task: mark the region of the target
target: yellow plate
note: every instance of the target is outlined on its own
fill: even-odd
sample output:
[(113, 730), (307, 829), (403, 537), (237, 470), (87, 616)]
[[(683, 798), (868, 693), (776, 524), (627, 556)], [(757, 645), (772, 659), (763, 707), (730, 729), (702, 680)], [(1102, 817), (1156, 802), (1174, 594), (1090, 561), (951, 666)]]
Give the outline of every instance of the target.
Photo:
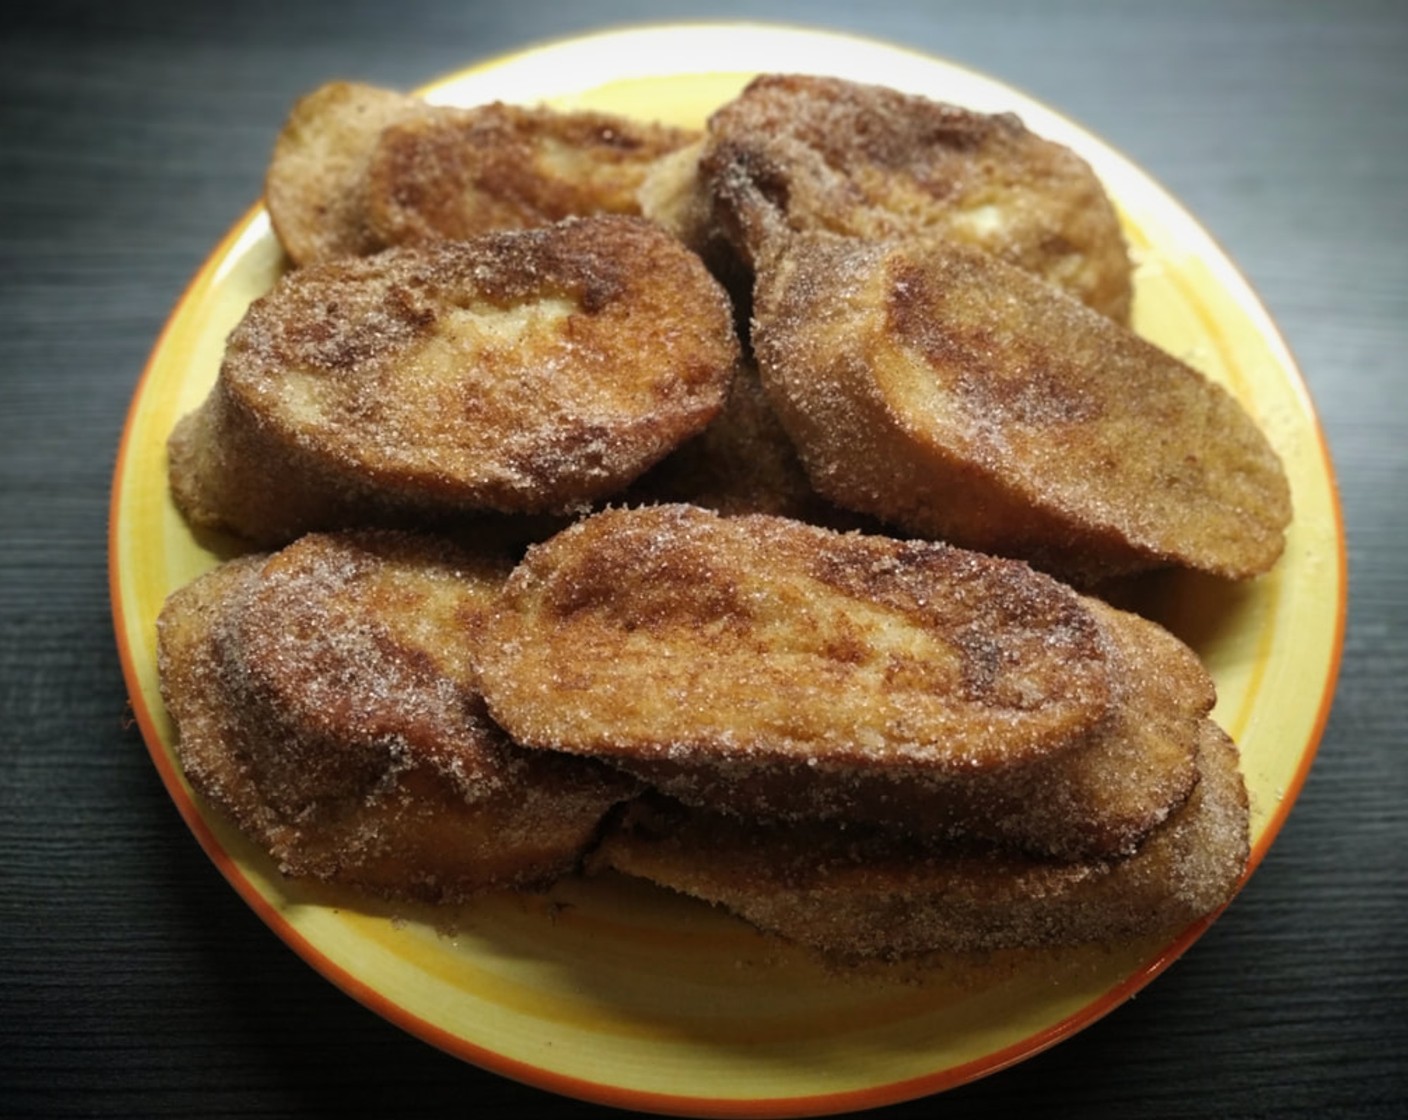
[[(345, 893), (282, 880), (266, 858), (189, 792), (172, 753), (173, 730), (157, 691), (154, 621), (166, 595), (221, 559), (215, 542), (195, 540), (171, 505), (166, 488), (164, 442), (175, 420), (202, 401), (215, 377), (226, 333), (284, 266), (264, 212), (256, 208), (238, 223), (195, 277), (159, 339), (131, 406), (114, 481), (110, 531), (110, 578), (116, 628), (132, 704), (159, 772), (195, 835), (229, 881), (270, 926), (324, 975), (387, 1018), (450, 1053), (549, 1090), (619, 1106), (690, 1115), (814, 1115), (878, 1105), (931, 1093), (1009, 1065), (1061, 1040), (1117, 1006), (1169, 965), (1206, 927), (1205, 921), (1174, 937), (1094, 950), (1006, 954), (842, 977), (702, 906), (620, 880), (563, 883), (545, 895), (494, 896), (445, 914), (385, 909)], [(1254, 866), (1263, 857), (1304, 780), (1326, 718), (1339, 662), (1345, 595), (1343, 532), (1328, 453), (1302, 379), (1270, 319), (1232, 264), (1184, 210), (1142, 172), (1079, 127), (1010, 88), (954, 65), (874, 42), (806, 30), (742, 25), (641, 28), (573, 39), (484, 64), (421, 91), (438, 103), (541, 100), (696, 125), (758, 70), (811, 71), (893, 86), (986, 111), (1015, 110), (1033, 130), (1077, 149), (1100, 174), (1119, 206), (1138, 263), (1135, 328), (1231, 388), (1264, 427), (1290, 472), (1296, 515), (1284, 557), (1271, 575), (1241, 587), (1185, 577), (1163, 579), (1152, 606), (1206, 660), (1220, 688), (1217, 718), (1240, 743), (1253, 804)]]

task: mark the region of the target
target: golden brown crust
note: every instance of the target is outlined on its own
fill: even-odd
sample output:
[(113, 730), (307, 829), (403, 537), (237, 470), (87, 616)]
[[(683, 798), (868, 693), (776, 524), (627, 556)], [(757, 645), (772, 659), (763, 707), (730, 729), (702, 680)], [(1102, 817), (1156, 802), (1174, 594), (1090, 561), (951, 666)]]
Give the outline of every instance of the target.
[(636, 192), (656, 160), (693, 142), (695, 133), (604, 113), (517, 106), (498, 102), (469, 109), (444, 109), (392, 123), (379, 136), (367, 172), (368, 217), (378, 237), (387, 245), (418, 243), (446, 238), (464, 239), (497, 229), (529, 228), (553, 223), (567, 217), (601, 214), (641, 214)]
[(474, 661), (484, 618), (509, 566), (502, 558), (472, 554), (430, 538), (394, 533), (311, 535), (277, 554), (234, 560), (173, 595), (159, 619), (161, 681), (166, 704), (179, 728), (178, 754), (191, 785), (233, 818), (289, 875), (342, 882), (398, 897), (446, 901), (492, 887), (553, 877), (572, 868), (608, 809), (631, 791), (630, 781), (583, 760), (519, 752), (486, 716)]
[(301, 531), (462, 515), (469, 512), (554, 513), (576, 509), (619, 490), (709, 423), (721, 408), (740, 355), (727, 298), (693, 254), (643, 218), (599, 217), (332, 262), (290, 273), (252, 307), (230, 337), (217, 384), (197, 419), (183, 422), (169, 446), (173, 493), (186, 516), (267, 544), (283, 543)]
[(699, 169), (699, 191), (713, 204), (709, 222), (699, 221), (699, 202), (669, 207), (696, 239), (713, 228), (720, 229), (750, 267), (758, 264), (769, 241), (790, 231), (823, 230), (872, 240), (934, 234), (987, 251), (1064, 289), (1097, 310), (1121, 322), (1128, 319), (1131, 296), (1131, 269), (1116, 213), (1091, 169), (1069, 149), (1033, 135), (1011, 114), (988, 115), (883, 88), (821, 77), (765, 74), (712, 116)]
[(483, 665), (485, 694), (494, 717), (521, 744), (605, 758), (684, 801), (755, 816), (836, 816), (945, 836), (960, 831), (1053, 852), (1127, 851), (1189, 793), (1195, 721), (1213, 703), (1210, 683), (1192, 656), (1171, 638), (1152, 640), (1132, 617), (1119, 615), (1020, 565), (936, 544), (835, 532), (772, 516), (722, 518), (691, 506), (659, 506), (599, 513), (532, 549), (515, 571), (493, 619)]
[(1146, 933), (1172, 932), (1216, 910), (1231, 898), (1245, 869), (1249, 853), (1247, 795), (1232, 742), (1210, 721), (1203, 722), (1199, 737), (1199, 781), (1193, 795), (1129, 857), (1113, 860), (1057, 862), (971, 846), (924, 847), (882, 832), (813, 821), (771, 825), (652, 801), (634, 803), (590, 858), (593, 870), (612, 869), (718, 904), (765, 930), (839, 958), (900, 957), (930, 952), (1031, 948), (1117, 940)]
[(295, 265), (373, 252), (385, 246), (368, 222), (367, 171), (380, 132), (394, 121), (430, 111), (430, 107), (415, 97), (360, 83), (335, 80), (302, 97), (292, 109), (277, 138), (266, 175), (264, 193), (272, 228)]
[(1182, 566), (1236, 579), (1261, 574), (1279, 557), (1290, 515), (1289, 489), (1279, 458), (1232, 395), (1176, 359), (1027, 274), (981, 253), (937, 241), (884, 244), (811, 234), (795, 236), (759, 275), (753, 343), (765, 387), (817, 490), (842, 506), (878, 516), (908, 532), (1029, 560), (1043, 568), (1082, 582), (1153, 567)]
[[(486, 693), (498, 720), (524, 743), (568, 749), (675, 755), (700, 747), (745, 760), (761, 752), (794, 759), (804, 769), (824, 760), (848, 767), (903, 766), (956, 772), (1009, 765), (1020, 756), (1042, 757), (1082, 741), (1104, 720), (1111, 690), (1098, 631), (1073, 594), (1021, 567), (941, 546), (835, 533), (776, 517), (722, 518), (696, 506), (675, 505), (608, 510), (587, 518), (530, 551), (511, 577), (495, 619), (484, 668)], [(573, 712), (562, 711), (542, 690), (555, 687), (574, 696)], [(1006, 734), (987, 734), (995, 720)]]

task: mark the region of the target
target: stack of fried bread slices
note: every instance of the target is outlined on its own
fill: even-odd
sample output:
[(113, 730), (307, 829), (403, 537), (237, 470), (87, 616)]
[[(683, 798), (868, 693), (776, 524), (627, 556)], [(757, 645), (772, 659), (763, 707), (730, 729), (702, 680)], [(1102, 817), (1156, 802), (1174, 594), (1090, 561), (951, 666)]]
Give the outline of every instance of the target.
[(554, 754), (520, 752), (489, 718), (477, 686), (477, 644), (508, 567), (499, 557), (466, 551), (437, 538), (383, 530), (308, 535), (273, 555), (254, 554), (226, 563), (174, 594), (161, 617), (161, 676), (167, 705), (180, 730), (180, 755), (186, 776), (271, 854), (285, 874), (345, 882), (384, 893), (433, 901), (456, 901), (487, 887), (544, 881), (573, 869), (609, 808), (636, 791), (633, 780), (603, 765)]
[(1249, 580), (1276, 564), (1291, 514), (1287, 481), (1273, 448), (1234, 396), (1128, 329), (1133, 276), (1116, 212), (1087, 164), (1018, 121), (830, 78), (774, 74), (755, 79), (698, 133), (593, 113), (497, 104), (456, 110), (376, 87), (333, 82), (297, 104), (276, 144), (265, 188), (270, 218), (292, 266), (233, 331), (211, 396), (171, 433), (172, 498), (192, 527), (230, 532), (250, 550), (172, 594), (158, 622), (161, 683), (188, 781), (291, 875), (339, 882), (386, 896), (443, 902), (581, 872), (635, 876), (723, 907), (763, 930), (839, 958), (1062, 945), (1176, 930), (1228, 902), (1249, 859), (1249, 806), (1235, 745), (1212, 720), (1214, 684), (1194, 652), (1163, 628), (1100, 597), (1105, 580), (1168, 567)]

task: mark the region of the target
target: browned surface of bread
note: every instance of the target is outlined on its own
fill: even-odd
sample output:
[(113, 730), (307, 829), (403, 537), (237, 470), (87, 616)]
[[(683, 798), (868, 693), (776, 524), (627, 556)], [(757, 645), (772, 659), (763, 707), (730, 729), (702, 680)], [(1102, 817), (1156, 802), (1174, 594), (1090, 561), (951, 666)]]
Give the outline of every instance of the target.
[(205, 405), (176, 429), (169, 447), (172, 494), (192, 523), (225, 529), (265, 545), (282, 544), (305, 531), (497, 511), (501, 513), (562, 513), (618, 491), (710, 422), (722, 407), (740, 355), (727, 298), (696, 257), (643, 218), (598, 217), (337, 261), (292, 271), (254, 304), (229, 339), (218, 381)]
[(1089, 166), (1069, 149), (1032, 134), (1011, 114), (987, 115), (884, 88), (831, 78), (764, 74), (711, 117), (698, 170), (698, 199), (690, 202), (680, 190), (655, 189), (656, 210), (698, 248), (706, 245), (715, 230), (722, 232), (748, 266), (756, 265), (768, 240), (790, 231), (825, 230), (873, 240), (935, 234), (982, 249), (1042, 277), (1113, 319), (1128, 320), (1131, 297), (1131, 268), (1116, 212)]
[(393, 896), (448, 902), (482, 889), (548, 879), (572, 869), (608, 809), (634, 789), (630, 780), (587, 761), (518, 751), (486, 716), (474, 662), (485, 614), (500, 590), (508, 562), (407, 533), (311, 535), (277, 554), (233, 560), (172, 595), (159, 620), (161, 686), (178, 731), (177, 753), (189, 782), (268, 852), (287, 875), (345, 883)]
[(723, 518), (693, 506), (607, 510), (531, 549), (512, 575), (492, 620), (482, 665), (485, 694), (494, 718), (521, 744), (603, 758), (690, 804), (761, 817), (825, 816), (877, 822), (929, 835), (973, 834), (1045, 851), (1068, 853), (1127, 851), (1189, 794), (1197, 723), (1214, 702), (1211, 683), (1191, 652), (1155, 626), (1088, 600), (1026, 566), (932, 543), (836, 532), (768, 516)]
[(650, 800), (633, 804), (590, 858), (593, 870), (610, 868), (721, 906), (761, 928), (839, 958), (898, 957), (931, 952), (1030, 948), (1108, 941), (1155, 932), (1173, 932), (1225, 905), (1235, 890), (1248, 860), (1248, 801), (1234, 745), (1213, 723), (1204, 721), (1199, 739), (1197, 788), (1181, 808), (1125, 859), (1057, 862), (992, 849), (921, 846), (864, 828), (841, 828), (820, 822), (762, 823)]
[(818, 491), (843, 506), (877, 516), (907, 532), (1025, 559), (1073, 580), (1086, 581), (1148, 568), (1176, 565), (1238, 579), (1266, 572), (1280, 555), (1291, 511), (1288, 485), (1280, 460), (1253, 420), (1230, 393), (1170, 355), (1022, 271), (981, 253), (942, 242), (873, 243), (821, 234), (796, 235), (759, 270), (753, 343), (767, 393)]
[(264, 195), (273, 230), (291, 260), (298, 265), (350, 255), (363, 255), (384, 247), (368, 220), (367, 170), (381, 130), (396, 120), (430, 111), (430, 107), (415, 97), (361, 83), (334, 81), (320, 87), (298, 100), (278, 135), (266, 175)]
[(694, 132), (602, 113), (516, 106), (498, 102), (467, 109), (444, 108), (390, 124), (379, 136), (367, 170), (368, 218), (379, 239), (389, 246), (448, 238), (464, 239), (497, 229), (528, 228), (552, 223), (570, 216), (601, 214), (640, 214), (637, 191), (654, 161), (694, 141)]

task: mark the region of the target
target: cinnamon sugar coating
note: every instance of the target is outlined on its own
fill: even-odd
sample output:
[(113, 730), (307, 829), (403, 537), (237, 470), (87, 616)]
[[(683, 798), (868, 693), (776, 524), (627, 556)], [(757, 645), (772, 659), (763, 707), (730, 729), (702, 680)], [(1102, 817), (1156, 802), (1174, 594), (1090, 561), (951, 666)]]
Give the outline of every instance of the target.
[(291, 272), (254, 304), (229, 339), (217, 384), (202, 408), (179, 424), (169, 445), (172, 491), (183, 513), (195, 524), (220, 526), (266, 546), (284, 543), (305, 531), (382, 523), (420, 523), (483, 511), (542, 514), (572, 511), (619, 490), (711, 421), (722, 406), (740, 356), (727, 298), (696, 257), (642, 218), (599, 217), (325, 263)]
[(373, 229), (368, 216), (367, 173), (376, 142), (385, 127), (402, 118), (432, 111), (418, 98), (362, 83), (333, 81), (298, 99), (278, 135), (265, 176), (264, 197), (274, 232), (295, 266), (351, 255), (363, 255), (383, 248), (385, 244)]
[(492, 619), (482, 667), (485, 694), (494, 717), (520, 744), (606, 759), (685, 802), (751, 816), (862, 819), (926, 835), (966, 834), (1066, 854), (1128, 850), (1187, 796), (1194, 781), (1191, 761), (1197, 721), (1213, 703), (1211, 684), (1191, 653), (1170, 637), (1153, 638), (1137, 620), (1090, 601), (1025, 566), (941, 545), (835, 532), (768, 515), (724, 518), (692, 506), (657, 506), (601, 512), (531, 549), (511, 577)]
[(881, 518), (907, 532), (1024, 559), (1080, 583), (1154, 567), (1181, 566), (1229, 578), (1245, 578), (1268, 571), (1280, 554), (1292, 508), (1281, 461), (1253, 420), (1230, 393), (1172, 356), (1019, 269), (982, 253), (941, 241), (867, 242), (818, 233), (790, 237), (759, 273), (753, 344), (767, 394), (817, 490), (840, 505)]
[(467, 109), (442, 108), (392, 123), (380, 133), (367, 168), (367, 216), (381, 242), (391, 245), (473, 237), (492, 230), (538, 227), (569, 217), (602, 214), (640, 215), (637, 191), (655, 161), (695, 140), (694, 132), (602, 113), (517, 106), (497, 102)]
[(696, 140), (693, 132), (598, 112), (568, 111), (494, 103), (467, 109), (434, 105), (414, 96), (359, 82), (331, 81), (298, 99), (278, 134), (266, 173), (264, 196), (274, 231), (294, 265), (372, 253), (394, 245), (444, 239), (464, 239), (495, 230), (527, 228), (551, 224), (571, 216), (641, 213), (636, 191), (656, 160)]
[(729, 242), (746, 268), (755, 268), (768, 241), (795, 231), (822, 230), (869, 239), (939, 236), (979, 248), (1039, 276), (1117, 321), (1128, 320), (1131, 297), (1131, 268), (1117, 216), (1101, 184), (1087, 164), (1068, 148), (1034, 135), (1012, 114), (989, 115), (884, 88), (825, 77), (772, 74), (758, 77), (710, 118), (692, 197), (680, 188), (678, 167), (648, 192), (649, 209), (708, 257), (717, 257), (716, 236)]
[(404, 533), (314, 534), (271, 556), (252, 556), (227, 563), (172, 595), (159, 620), (161, 687), (178, 729), (177, 753), (190, 783), (271, 854), (286, 875), (345, 883), (394, 897), (449, 901), (484, 889), (552, 878), (572, 869), (608, 809), (634, 788), (626, 778), (584, 760), (519, 752), (488, 717), (478, 689), (476, 659), (483, 623), (509, 565), (501, 558), (469, 553), (433, 539)]

